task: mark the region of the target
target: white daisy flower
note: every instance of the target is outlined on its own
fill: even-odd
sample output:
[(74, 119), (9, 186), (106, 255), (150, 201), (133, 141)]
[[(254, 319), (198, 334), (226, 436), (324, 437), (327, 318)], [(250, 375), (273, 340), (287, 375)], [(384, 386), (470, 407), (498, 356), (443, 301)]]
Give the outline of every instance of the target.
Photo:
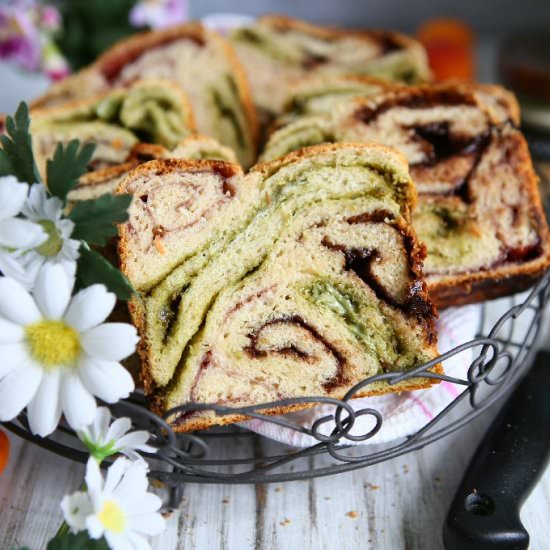
[(84, 525), (92, 539), (104, 538), (112, 550), (143, 550), (151, 548), (144, 536), (154, 536), (165, 530), (165, 520), (158, 511), (161, 506), (161, 498), (148, 492), (147, 467), (144, 461), (132, 462), (125, 458), (118, 458), (108, 470), (104, 481), (98, 463), (94, 458), (90, 457), (87, 463), (86, 478), (87, 493), (78, 492), (65, 496), (61, 503), (66, 522), (74, 533), (82, 531)]
[(18, 279), (27, 289), (31, 289), (41, 267), (46, 263), (53, 263), (60, 264), (71, 278), (75, 275), (76, 264), (79, 254), (80, 241), (70, 238), (74, 228), (74, 224), (70, 219), (63, 217), (63, 202), (57, 197), (49, 196), (45, 185), (37, 183), (31, 186), (28, 199), (23, 206), (21, 212), (27, 219), (40, 225), (47, 235), (47, 240), (40, 245), (18, 256), (18, 260), (26, 275), (23, 279)]
[(141, 451), (154, 454), (158, 449), (146, 444), (150, 436), (148, 432), (143, 430), (127, 433), (131, 427), (131, 420), (126, 417), (117, 418), (111, 425), (111, 411), (106, 407), (98, 407), (93, 423), (78, 431), (77, 435), (86, 446), (94, 458), (101, 462), (107, 457), (119, 453), (126, 455), (129, 459), (142, 460), (142, 456), (135, 451)]
[(12, 420), (27, 406), (29, 424), (33, 433), (45, 436), (54, 431), (62, 413), (73, 429), (79, 429), (93, 422), (97, 407), (94, 395), (110, 404), (128, 396), (134, 388), (132, 377), (119, 361), (132, 353), (138, 340), (135, 327), (122, 323), (102, 323), (114, 308), (116, 297), (102, 285), (96, 284), (82, 290), (70, 299), (74, 282), (59, 264), (47, 264), (39, 271), (32, 297), (17, 280), (0, 276), (0, 396), (0, 421)]
[(29, 184), (19, 182), (14, 176), (0, 177), (0, 271), (6, 275), (19, 278), (24, 276), (24, 270), (17, 260), (18, 254), (42, 245), (47, 241), (48, 237), (46, 232), (39, 224), (17, 217), (21, 212), (28, 198)]

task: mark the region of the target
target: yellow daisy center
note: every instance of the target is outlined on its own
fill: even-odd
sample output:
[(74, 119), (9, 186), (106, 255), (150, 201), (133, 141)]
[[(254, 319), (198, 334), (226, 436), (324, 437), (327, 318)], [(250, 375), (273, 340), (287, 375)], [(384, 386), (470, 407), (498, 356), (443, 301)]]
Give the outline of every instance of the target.
[(126, 520), (124, 512), (120, 505), (116, 502), (112, 500), (106, 500), (103, 505), (103, 507), (99, 513), (98, 518), (103, 527), (108, 531), (119, 534), (124, 532), (126, 524)]
[(73, 364), (80, 354), (82, 349), (78, 332), (61, 321), (51, 320), (43, 320), (25, 327), (26, 339), (33, 357), (46, 368), (51, 368), (57, 366), (69, 366)]
[(45, 242), (36, 248), (37, 252), (44, 256), (50, 257), (55, 256), (59, 253), (63, 245), (63, 241), (54, 222), (50, 220), (43, 220), (38, 222), (47, 234), (48, 238)]

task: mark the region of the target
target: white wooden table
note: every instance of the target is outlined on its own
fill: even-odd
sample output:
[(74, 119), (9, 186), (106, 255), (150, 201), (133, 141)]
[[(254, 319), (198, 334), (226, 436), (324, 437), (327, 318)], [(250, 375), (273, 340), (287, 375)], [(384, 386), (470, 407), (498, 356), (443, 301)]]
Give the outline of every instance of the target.
[[(277, 485), (237, 486), (207, 486), (192, 484), (186, 486), (182, 506), (169, 520), (168, 530), (154, 541), (153, 548), (160, 550), (215, 550), (280, 549), (297, 548), (301, 550), (340, 549), (429, 550), (442, 548), (441, 535), (443, 520), (457, 484), (487, 421), (484, 417), (461, 431), (423, 450), (379, 465), (333, 477)], [(24, 544), (33, 550), (42, 550), (48, 538), (53, 536), (62, 519), (59, 503), (63, 495), (76, 489), (82, 480), (83, 466), (50, 454), (10, 435), (13, 446), (10, 465), (0, 479), (0, 549), (7, 550)], [(533, 549), (544, 550), (550, 546), (550, 468), (524, 506), (521, 517), (531, 535)]]

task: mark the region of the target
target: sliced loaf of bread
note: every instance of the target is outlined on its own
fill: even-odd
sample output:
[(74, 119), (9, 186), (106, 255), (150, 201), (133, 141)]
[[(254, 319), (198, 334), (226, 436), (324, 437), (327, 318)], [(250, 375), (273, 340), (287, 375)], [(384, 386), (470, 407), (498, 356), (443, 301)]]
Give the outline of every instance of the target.
[(114, 193), (122, 180), (129, 172), (141, 164), (151, 160), (167, 158), (182, 159), (201, 159), (224, 160), (228, 162), (237, 163), (236, 155), (232, 149), (222, 145), (214, 139), (209, 137), (193, 134), (182, 140), (175, 148), (171, 150), (159, 145), (139, 143), (133, 146), (125, 162), (84, 174), (79, 180), (77, 185), (69, 194), (68, 198), (71, 203), (96, 198), (105, 193)]
[(190, 100), (200, 134), (212, 137), (235, 150), (240, 162), (245, 166), (250, 166), (256, 158), (258, 131), (256, 117), (244, 71), (229, 43), (216, 33), (208, 30), (198, 23), (188, 23), (183, 25), (155, 31), (139, 33), (118, 43), (103, 54), (90, 66), (56, 84), (43, 96), (34, 103), (35, 108), (55, 104), (102, 93), (111, 88), (131, 85), (137, 80), (164, 79), (172, 81), (183, 90)]
[[(145, 386), (155, 411), (164, 414), (175, 407), (204, 403), (239, 406), (262, 404), (283, 398), (317, 395), (342, 397), (349, 388), (366, 377), (390, 371), (411, 369), (436, 356), (433, 309), (421, 273), (423, 251), (409, 222), (415, 194), (403, 157), (382, 146), (343, 144), (309, 148), (243, 174), (236, 165), (219, 161), (156, 160), (142, 165), (125, 178), (118, 190), (134, 194), (129, 221), (121, 226), (119, 247), (122, 269), (139, 292), (130, 309), (141, 336), (141, 350)], [(186, 431), (239, 420), (238, 415), (219, 416), (207, 411), (169, 414), (177, 430)], [(364, 388), (358, 396), (426, 387), (431, 380), (419, 378), (395, 385), (379, 382)], [(276, 414), (286, 411), (274, 407), (266, 412)]]
[(386, 31), (351, 31), (317, 26), (300, 20), (278, 15), (268, 15), (260, 18), (253, 24), (235, 30), (230, 37), (247, 72), (256, 105), (262, 110), (273, 115), (281, 112), (290, 87), (294, 82), (307, 76), (332, 74), (351, 75), (374, 75), (388, 80), (416, 83), (428, 80), (430, 76), (426, 55), (421, 45), (413, 39), (396, 32)]
[(537, 187), (537, 180), (524, 137), (516, 127), (519, 117), (517, 103), (511, 94), (496, 86), (456, 84), (403, 88), (371, 97), (340, 103), (331, 115), (304, 116), (274, 131), (261, 158), (269, 160), (311, 143), (350, 141), (375, 141), (395, 148), (405, 154), (410, 164), (410, 172), (419, 194), (419, 206), (413, 221), (420, 239), (427, 245), (428, 253), (424, 269), (432, 298), (441, 307), (485, 300), (525, 289), (540, 277), (550, 265), (550, 241)]
[(162, 145), (170, 149), (174, 148), (182, 139), (195, 131), (195, 122), (189, 101), (181, 89), (169, 81), (140, 81), (127, 88), (118, 88), (95, 97), (68, 103), (55, 107), (31, 110), (31, 130), (33, 138), (33, 149), (39, 171), (46, 176), (46, 160), (52, 158), (59, 142), (65, 144), (77, 138), (81, 143), (94, 143), (96, 147), (89, 168), (91, 172), (118, 165), (126, 161), (133, 146), (142, 141)]

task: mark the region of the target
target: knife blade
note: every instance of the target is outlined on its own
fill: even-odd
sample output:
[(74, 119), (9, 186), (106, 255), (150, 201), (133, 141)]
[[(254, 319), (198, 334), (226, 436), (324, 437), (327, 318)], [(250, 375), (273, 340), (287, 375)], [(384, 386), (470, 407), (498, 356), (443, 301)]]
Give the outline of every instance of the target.
[(496, 417), (478, 447), (461, 482), (453, 500), (443, 528), (443, 539), (446, 550), (527, 549), (529, 544), (529, 535), (520, 519), (520, 508), (543, 473), (550, 457), (550, 352), (539, 351), (532, 366)]

